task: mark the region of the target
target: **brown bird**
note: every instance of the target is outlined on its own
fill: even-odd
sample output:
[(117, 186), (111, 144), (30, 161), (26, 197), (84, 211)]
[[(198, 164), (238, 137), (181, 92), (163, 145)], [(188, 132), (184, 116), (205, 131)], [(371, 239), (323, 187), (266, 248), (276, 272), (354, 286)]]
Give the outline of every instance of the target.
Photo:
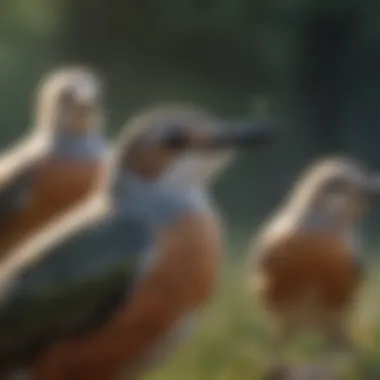
[(101, 84), (99, 79), (89, 68), (71, 67), (54, 72), (41, 82), (37, 95), (37, 108), (35, 126), (30, 135), (0, 157), (0, 259), (4, 258), (11, 249), (49, 221), (87, 196), (98, 182), (106, 156), (107, 145), (103, 135), (103, 125), (101, 105)]
[[(104, 190), (28, 241), (14, 253), (0, 269), (0, 367), (28, 366), (31, 380), (107, 380), (116, 379), (123, 374), (131, 379), (139, 378), (154, 362), (161, 361), (164, 354), (194, 329), (200, 309), (212, 294), (218, 275), (223, 246), (220, 222), (209, 192), (210, 179), (216, 170), (222, 169), (226, 152), (247, 145), (260, 145), (268, 134), (267, 128), (251, 122), (242, 126), (215, 120), (196, 108), (175, 105), (154, 109), (134, 120), (120, 139)], [(15, 314), (29, 317), (29, 324), (13, 317)]]
[(380, 182), (377, 178), (355, 162), (346, 158), (339, 157), (321, 160), (311, 166), (301, 178), (289, 197), (254, 240), (250, 254), (250, 279), (253, 291), (262, 303), (273, 323), (275, 342), (278, 348), (283, 347), (296, 334), (304, 330), (314, 331), (324, 335), (334, 348), (340, 352), (350, 348), (352, 343), (347, 328), (347, 317), (354, 300), (360, 283), (362, 268), (360, 257), (361, 249), (359, 235), (360, 222), (366, 214), (369, 204), (373, 197), (380, 194)]

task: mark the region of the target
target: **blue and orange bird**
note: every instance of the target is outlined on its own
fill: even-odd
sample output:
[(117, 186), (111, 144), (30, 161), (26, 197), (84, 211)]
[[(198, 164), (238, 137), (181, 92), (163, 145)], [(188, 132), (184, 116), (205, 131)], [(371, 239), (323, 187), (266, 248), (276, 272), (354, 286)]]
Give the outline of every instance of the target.
[(71, 67), (54, 72), (41, 82), (37, 95), (37, 101), (35, 126), (29, 136), (0, 157), (0, 259), (4, 258), (12, 248), (51, 220), (77, 203), (87, 196), (97, 184), (105, 163), (107, 147), (103, 134), (101, 99), (101, 81), (89, 68)]
[(360, 231), (361, 223), (366, 214), (371, 201), (376, 200), (380, 194), (380, 183), (379, 178), (354, 160), (343, 157), (322, 159), (311, 166), (302, 176), (289, 197), (254, 239), (250, 254), (250, 279), (253, 291), (268, 313), (273, 322), (276, 346), (284, 348), (299, 332), (313, 331), (324, 336), (335, 354), (354, 353), (354, 347), (349, 331), (347, 320), (348, 314), (353, 306), (363, 273), (363, 264), (360, 257), (361, 250)]
[(229, 152), (244, 145), (260, 145), (269, 138), (268, 125), (249, 122), (227, 128), (224, 122), (215, 120), (195, 107), (174, 104), (155, 108), (134, 119), (119, 139), (103, 190), (17, 249), (0, 269), (0, 367), (10, 370), (16, 367), (26, 368), (30, 380), (111, 380), (120, 378), (136, 379), (171, 348), (169, 342), (176, 344), (193, 329), (198, 318), (198, 311), (211, 295), (218, 275), (223, 246), (220, 222), (208, 190), (209, 182), (229, 160)]

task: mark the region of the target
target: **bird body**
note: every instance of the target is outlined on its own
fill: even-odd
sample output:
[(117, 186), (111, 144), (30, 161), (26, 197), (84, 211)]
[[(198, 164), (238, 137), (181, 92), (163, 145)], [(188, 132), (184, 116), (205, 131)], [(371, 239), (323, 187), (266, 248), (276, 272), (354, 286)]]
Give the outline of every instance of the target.
[(45, 156), (36, 161), (25, 179), (19, 186), (18, 192), (20, 193), (19, 206), (2, 224), (2, 231), (0, 235), (0, 252), (4, 255), (11, 248), (27, 237), (34, 231), (78, 202), (84, 200), (97, 185), (105, 168), (106, 146), (99, 138), (99, 144), (94, 148), (94, 152), (87, 157), (83, 156), (79, 158), (55, 154), (54, 150)]
[[(166, 222), (175, 222), (182, 213), (192, 212), (193, 208), (188, 208), (193, 202), (193, 196), (183, 195), (152, 193), (146, 188), (138, 186), (134, 192), (129, 189), (129, 194), (116, 208), (100, 206), (95, 207), (93, 202), (71, 217), (75, 219), (91, 210), (91, 216), (77, 222), (74, 232), (72, 227), (60, 237), (63, 243), (50, 252), (45, 264), (40, 264), (38, 270), (32, 272), (30, 277), (25, 276), (13, 291), (15, 295), (14, 301), (7, 299), (8, 310), (3, 306), (0, 318), (0, 324), (5, 328), (0, 333), (2, 337), (2, 348), (9, 352), (10, 347), (18, 343), (17, 334), (20, 334), (20, 346), (15, 349), (16, 355), (13, 360), (18, 363), (24, 359), (25, 346), (29, 347), (26, 357), (34, 358), (34, 347), (38, 347), (37, 353), (42, 351), (38, 344), (41, 340), (41, 333), (56, 339), (62, 336), (72, 338), (83, 335), (97, 328), (114, 313), (120, 310), (120, 314), (130, 319), (130, 298), (134, 288), (140, 279), (144, 280), (146, 273), (152, 271), (158, 258), (154, 243), (157, 222), (162, 229)], [(176, 331), (182, 331), (182, 324), (179, 320), (185, 321), (188, 313), (200, 306), (207, 298), (217, 275), (218, 259), (213, 257), (211, 262), (202, 263), (207, 270), (203, 277), (208, 284), (208, 292), (202, 296), (196, 304), (192, 305), (192, 297), (179, 307), (181, 311), (178, 322), (176, 317), (170, 323)], [(16, 320), (15, 329), (11, 328), (14, 315), (26, 315), (22, 310), (17, 310), (17, 297), (27, 297), (34, 303), (39, 294), (43, 298), (41, 307), (27, 313), (30, 319), (38, 321), (38, 325), (28, 324), (29, 327), (20, 331)], [(187, 271), (186, 265), (194, 266), (193, 259), (181, 263), (171, 258), (165, 261), (165, 270), (170, 272)], [(179, 306), (165, 303), (156, 310), (157, 316), (149, 315), (150, 324), (154, 326), (161, 313), (170, 315)], [(95, 367), (97, 373), (92, 373), (95, 366), (91, 363), (79, 372), (78, 379), (84, 374), (90, 378), (102, 376), (101, 368)], [(144, 363), (143, 368), (155, 349), (156, 343), (153, 347), (145, 348), (138, 357)], [(65, 288), (65, 284), (70, 284), (71, 289), (77, 288), (77, 292), (59, 293), (60, 288)], [(152, 290), (150, 284), (147, 299), (138, 302), (156, 303), (157, 299), (150, 299)], [(8, 265), (8, 274), (17, 271), (17, 264)], [(76, 343), (74, 339), (66, 353), (75, 352)], [(106, 362), (99, 360), (108, 371), (116, 370)], [(91, 297), (91, 290), (97, 285), (101, 290)], [(3, 362), (12, 363), (12, 358), (7, 355), (2, 358)], [(52, 314), (47, 314), (43, 304), (48, 304)], [(188, 282), (188, 288), (196, 290), (198, 286)], [(145, 326), (140, 326), (140, 334), (144, 337)], [(118, 350), (119, 346), (115, 343), (110, 349)], [(44, 299), (44, 289), (49, 289), (48, 295)], [(170, 328), (161, 335), (171, 335)], [(50, 332), (47, 331), (46, 322), (50, 323)], [(99, 346), (103, 345), (102, 340), (96, 341)], [(75, 353), (75, 362), (81, 359)], [(73, 266), (74, 260), (78, 263), (79, 267)], [(76, 307), (74, 318), (71, 310)], [(199, 205), (198, 196), (194, 204)], [(75, 373), (67, 378), (75, 378)], [(139, 334), (135, 339), (142, 339)], [(56, 293), (50, 289), (57, 289)], [(32, 265), (33, 259), (29, 256)], [(106, 322), (104, 329), (108, 328)]]
[(346, 311), (346, 306), (353, 302), (359, 279), (353, 247), (345, 237), (327, 233), (310, 233), (290, 234), (278, 239), (272, 246), (267, 248), (266, 253), (260, 262), (261, 286), (258, 295), (263, 301), (266, 308), (277, 315), (283, 315), (289, 328), (320, 328), (330, 320), (329, 316), (337, 315), (342, 310)]

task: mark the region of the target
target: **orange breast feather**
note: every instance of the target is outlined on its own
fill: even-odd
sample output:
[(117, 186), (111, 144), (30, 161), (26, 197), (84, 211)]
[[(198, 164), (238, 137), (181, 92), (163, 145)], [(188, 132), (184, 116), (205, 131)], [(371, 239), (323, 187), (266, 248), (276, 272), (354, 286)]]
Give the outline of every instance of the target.
[(280, 306), (285, 306), (300, 299), (307, 294), (313, 293), (321, 307), (339, 308), (351, 301), (358, 284), (357, 270), (352, 251), (345, 240), (337, 236), (319, 233), (321, 234), (308, 234), (290, 235), (281, 239), (270, 247), (265, 254), (260, 270), (260, 275), (264, 280), (260, 291), (262, 299), (269, 309), (275, 309)]
[(103, 164), (100, 162), (74, 162), (59, 160), (45, 161), (39, 168), (32, 182), (28, 201), (26, 207), (11, 217), (1, 229), (0, 234), (0, 258), (5, 257), (8, 251), (39, 228), (80, 201), (84, 199), (97, 184)]

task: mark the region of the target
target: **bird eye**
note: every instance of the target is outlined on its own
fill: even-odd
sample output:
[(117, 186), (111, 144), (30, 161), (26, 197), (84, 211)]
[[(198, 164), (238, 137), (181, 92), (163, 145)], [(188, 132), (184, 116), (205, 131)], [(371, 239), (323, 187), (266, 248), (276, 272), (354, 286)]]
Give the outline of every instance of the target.
[(185, 132), (177, 130), (176, 130), (169, 132), (164, 138), (163, 144), (166, 148), (174, 150), (179, 150), (186, 149), (190, 144), (190, 138)]

